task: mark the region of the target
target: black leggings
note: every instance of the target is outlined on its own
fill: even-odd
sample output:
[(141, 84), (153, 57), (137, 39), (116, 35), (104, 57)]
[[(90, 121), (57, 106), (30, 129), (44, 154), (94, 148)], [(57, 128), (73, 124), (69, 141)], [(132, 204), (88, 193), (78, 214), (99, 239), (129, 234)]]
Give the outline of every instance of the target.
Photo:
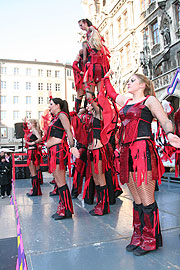
[(11, 193), (11, 183), (10, 183), (6, 185), (1, 185), (1, 196), (5, 196), (5, 190), (8, 197)]

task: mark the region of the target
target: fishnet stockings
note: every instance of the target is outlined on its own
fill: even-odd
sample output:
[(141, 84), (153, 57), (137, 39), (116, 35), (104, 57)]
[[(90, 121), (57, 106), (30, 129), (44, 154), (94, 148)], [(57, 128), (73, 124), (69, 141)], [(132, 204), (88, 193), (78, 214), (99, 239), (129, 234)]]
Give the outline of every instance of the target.
[(142, 186), (137, 187), (137, 183), (133, 181), (133, 174), (131, 171), (129, 174), (129, 183), (127, 183), (127, 185), (131, 193), (136, 204), (141, 204), (141, 203), (145, 206), (147, 206), (153, 203), (154, 203), (155, 199), (154, 198), (155, 185), (156, 181), (152, 180), (152, 173), (153, 172), (149, 171), (147, 173), (147, 184), (144, 183), (144, 182), (140, 185)]

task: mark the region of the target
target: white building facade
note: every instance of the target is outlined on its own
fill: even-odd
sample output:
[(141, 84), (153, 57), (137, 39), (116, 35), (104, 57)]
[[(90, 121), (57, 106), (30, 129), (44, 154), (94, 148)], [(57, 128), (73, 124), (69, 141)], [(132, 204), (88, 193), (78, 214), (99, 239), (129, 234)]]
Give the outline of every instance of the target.
[(33, 119), (40, 119), (46, 109), (48, 109), (50, 91), (53, 97), (59, 97), (68, 101), (70, 111), (74, 110), (74, 100), (75, 96), (73, 72), (71, 65), (66, 65), (58, 63), (31, 61), (24, 61), (0, 59), (0, 136), (0, 141), (1, 147), (9, 147), (13, 149), (17, 148), (21, 143), (21, 140), (15, 138), (15, 123), (21, 122), (25, 117)]

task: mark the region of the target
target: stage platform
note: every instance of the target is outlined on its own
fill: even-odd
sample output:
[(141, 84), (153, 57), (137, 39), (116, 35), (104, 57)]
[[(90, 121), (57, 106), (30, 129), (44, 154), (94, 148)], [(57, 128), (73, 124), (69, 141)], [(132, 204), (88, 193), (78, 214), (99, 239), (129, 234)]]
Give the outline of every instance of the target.
[[(163, 239), (163, 247), (142, 257), (137, 257), (126, 251), (125, 247), (129, 243), (132, 232), (132, 199), (126, 186), (123, 186), (123, 194), (116, 199), (116, 204), (111, 206), (110, 205), (111, 213), (101, 217), (91, 216), (88, 212), (94, 207), (83, 203), (82, 196), (77, 199), (73, 200), (74, 210), (74, 215), (72, 219), (56, 221), (51, 218), (51, 215), (56, 212), (58, 201), (58, 196), (49, 197), (49, 193), (54, 187), (49, 183), (53, 177), (44, 171), (44, 184), (41, 186), (43, 195), (40, 197), (27, 197), (25, 193), (30, 190), (31, 186), (30, 179), (18, 179), (15, 183), (15, 193), (24, 249), (28, 270), (90, 270), (94, 269), (101, 270), (149, 270), (156, 269), (160, 270), (169, 269), (180, 269), (180, 195), (180, 184), (163, 182), (158, 192), (156, 192), (156, 199), (158, 203), (160, 212), (160, 217)], [(15, 206), (10, 204), (10, 198), (6, 197), (5, 199), (0, 199), (0, 270), (11, 270), (16, 269), (15, 263), (17, 255), (13, 245), (17, 235), (17, 227)], [(72, 185), (72, 179), (67, 176), (67, 180), (70, 190)], [(13, 246), (13, 251), (10, 257), (8, 252)], [(6, 263), (6, 256), (9, 263)]]

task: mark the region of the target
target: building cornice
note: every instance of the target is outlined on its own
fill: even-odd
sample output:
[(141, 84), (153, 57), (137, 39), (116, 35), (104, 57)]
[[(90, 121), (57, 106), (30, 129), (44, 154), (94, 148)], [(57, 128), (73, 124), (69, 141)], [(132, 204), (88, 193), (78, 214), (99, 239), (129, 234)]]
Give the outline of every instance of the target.
[(59, 66), (67, 68), (72, 68), (72, 65), (68, 64), (57, 63), (49, 62), (34, 61), (20, 60), (4, 59), (0, 59), (0, 63), (14, 63), (27, 64), (42, 65), (57, 66)]
[(111, 16), (114, 16), (118, 11), (124, 4), (124, 3), (128, 1), (126, 0), (119, 0), (111, 10), (110, 13)]

